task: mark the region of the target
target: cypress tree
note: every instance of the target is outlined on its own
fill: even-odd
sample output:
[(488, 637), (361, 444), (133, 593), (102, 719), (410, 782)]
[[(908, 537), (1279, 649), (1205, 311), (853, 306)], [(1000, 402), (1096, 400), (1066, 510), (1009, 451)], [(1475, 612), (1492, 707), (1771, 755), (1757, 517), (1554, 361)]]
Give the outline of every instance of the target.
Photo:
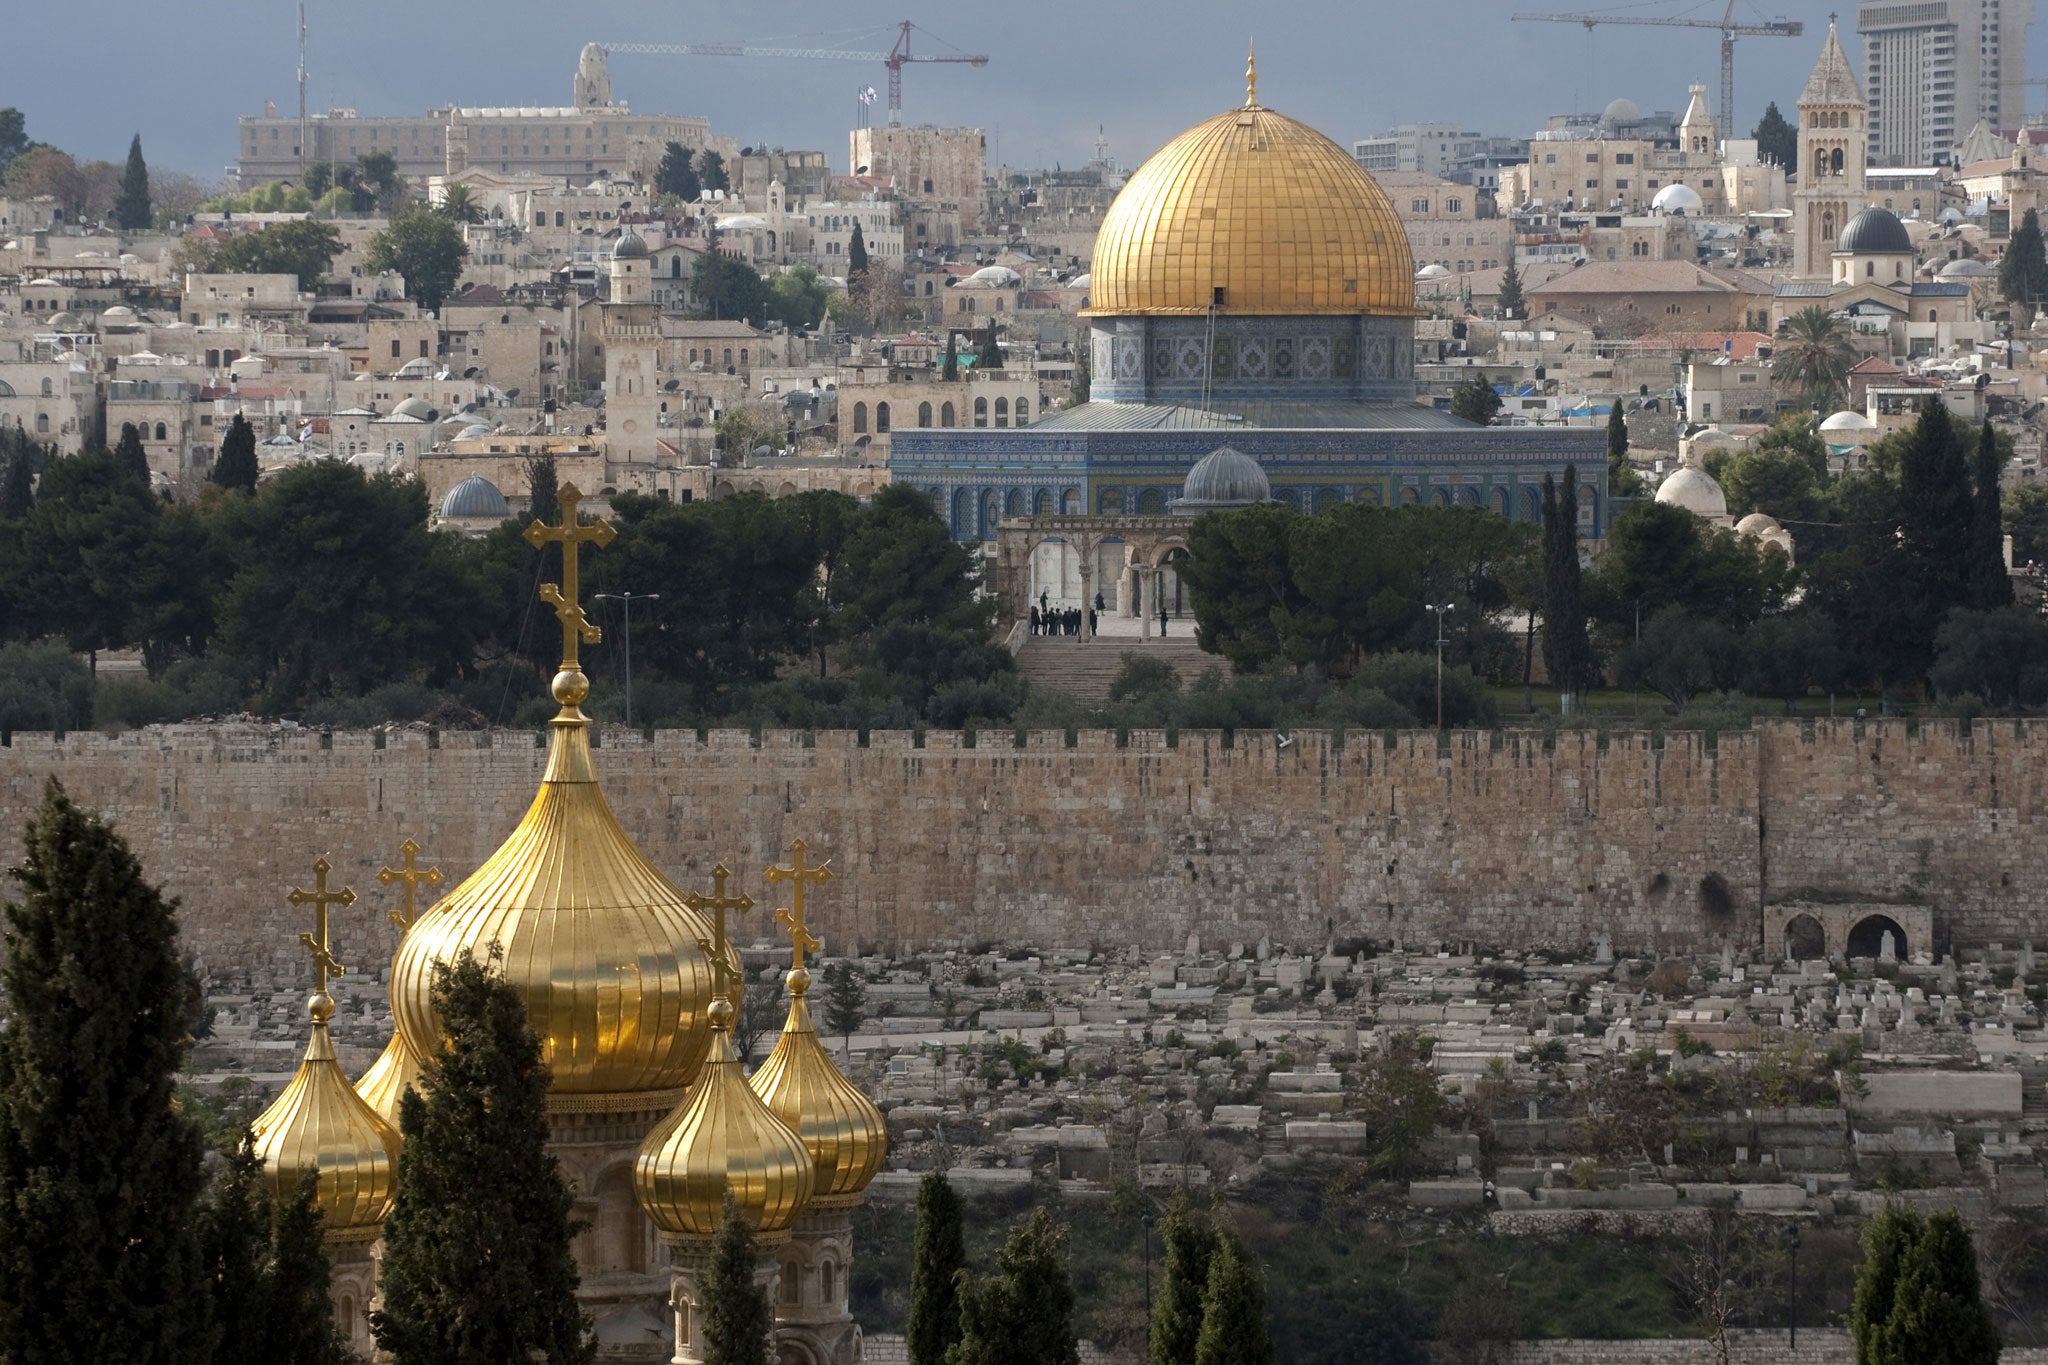
[(118, 227), (125, 231), (137, 232), (148, 230), (153, 224), (149, 176), (138, 132), (132, 139), (122, 179), (120, 192), (113, 209), (113, 216)]
[(0, 453), (5, 455), (5, 468), (0, 473), (0, 521), (20, 521), (28, 516), (34, 505), (34, 460), (36, 447), (15, 432), (7, 439), (0, 439)]
[(266, 1263), (271, 1223), (271, 1200), (250, 1135), (245, 1132), (242, 1142), (224, 1154), (224, 1163), (198, 1224), (201, 1268), (208, 1292), (209, 1322), (213, 1344), (212, 1365), (262, 1365), (268, 1358), (268, 1280)]
[(1770, 102), (1752, 133), (1761, 156), (1767, 161), (1776, 163), (1783, 168), (1788, 176), (1796, 172), (1798, 140), (1796, 127), (1785, 120), (1775, 102)]
[(211, 481), (221, 486), (253, 494), (256, 488), (259, 472), (256, 454), (256, 442), (253, 427), (238, 412), (232, 420), (229, 430), (222, 442), (219, 457), (210, 475)]
[(147, 454), (137, 424), (124, 422), (115, 451), (120, 467), (125, 474), (135, 476), (147, 481), (149, 474)]
[(1072, 1323), (1075, 1299), (1066, 1266), (1067, 1227), (1056, 1223), (1042, 1206), (1014, 1229), (998, 1254), (996, 1274), (977, 1280), (961, 1273), (961, 1338), (948, 1353), (947, 1365), (1078, 1365), (1078, 1351)]
[(1591, 650), (1581, 589), (1581, 570), (1578, 556), (1576, 467), (1567, 465), (1562, 490), (1547, 473), (1543, 481), (1544, 653), (1546, 664), (1562, 696), (1574, 694), (1591, 681)]
[(6, 954), (0, 973), (11, 1011), (0, 1037), (0, 1357), (15, 1365), (63, 1365), (82, 1360), (178, 1365), (205, 1360), (204, 1295), (193, 1217), (203, 1180), (201, 1135), (173, 1102), (174, 1083), (188, 1049), (186, 984), (177, 950), (176, 906), (148, 884), (126, 843), (96, 816), (76, 806), (53, 777), (27, 830), (23, 863), (13, 872), (23, 898), (5, 905)]
[(1976, 610), (1992, 610), (2012, 604), (2015, 596), (2005, 563), (2002, 500), (2000, 477), (2005, 458), (1988, 418), (1979, 435), (1975, 463), (1970, 534), (1969, 603)]
[[(530, 520), (537, 520), (552, 526), (560, 520), (560, 508), (557, 500), (558, 474), (556, 458), (552, 452), (545, 452), (528, 460), (526, 466), (530, 507), (529, 514)], [(554, 573), (551, 566), (546, 572)]]
[(766, 1290), (756, 1281), (757, 1253), (753, 1231), (727, 1193), (721, 1227), (713, 1242), (701, 1303), (702, 1333), (706, 1365), (768, 1365), (772, 1314)]
[(869, 269), (869, 256), (859, 221), (853, 223), (848, 246), (848, 283), (859, 277), (866, 275)]
[(2020, 224), (2013, 228), (2000, 264), (1997, 278), (1999, 294), (2010, 303), (2035, 311), (2048, 302), (2048, 243), (2045, 243), (2037, 211), (2030, 208), (2025, 213)]
[(1218, 1233), (1204, 1295), (1201, 1328), (1193, 1358), (1194, 1365), (1274, 1365), (1275, 1355), (1268, 1330), (1264, 1277), (1236, 1235), (1226, 1228)]
[(1216, 1245), (1216, 1231), (1207, 1219), (1195, 1214), (1184, 1195), (1175, 1201), (1162, 1228), (1163, 1282), (1154, 1301), (1147, 1365), (1186, 1365), (1194, 1359), (1202, 1328), (1210, 1265)]
[(1523, 285), (1511, 246), (1497, 296), (1497, 310), (1503, 318), (1510, 319), (1519, 317), (1525, 309), (1525, 302)]
[(1622, 399), (1617, 398), (1611, 410), (1607, 430), (1608, 490), (1611, 497), (1636, 497), (1641, 491), (1641, 479), (1628, 461), (1629, 439)]
[(324, 1218), (316, 1199), (317, 1178), (309, 1171), (289, 1201), (276, 1211), (271, 1240), (266, 1290), (268, 1350), (261, 1360), (299, 1365), (341, 1365), (352, 1358), (347, 1342), (334, 1320), (331, 1302), (331, 1266), (325, 1244)]
[(1900, 459), (1901, 522), (1898, 541), (1906, 562), (1909, 591), (1907, 638), (1900, 645), (1915, 677), (1931, 663), (1934, 636), (1950, 610), (1969, 604), (1971, 576), (1969, 565), (1973, 514), (1970, 472), (1947, 408), (1937, 397), (1926, 400)]
[(943, 382), (957, 382), (959, 377), (958, 358), (958, 334), (949, 330), (946, 351), (942, 367), (941, 377)]
[(962, 1205), (944, 1171), (932, 1171), (921, 1178), (915, 1216), (909, 1309), (905, 1332), (909, 1365), (944, 1365), (948, 1350), (961, 1338), (958, 1277), (965, 1266)]
[(1922, 1223), (1918, 1215), (1887, 1202), (1865, 1225), (1862, 1235), (1862, 1259), (1858, 1268), (1854, 1297), (1847, 1325), (1857, 1365), (1880, 1365), (1880, 1339), (1890, 1318), (1905, 1257), (1922, 1232)]
[(997, 338), (996, 321), (991, 317), (987, 323), (984, 337), (980, 345), (976, 360), (977, 369), (983, 371), (1000, 370), (1004, 362), (1003, 353)]
[(864, 979), (851, 963), (842, 961), (831, 965), (825, 971), (825, 1019), (827, 1030), (848, 1040), (865, 1018), (866, 988)]
[(1988, 1307), (1983, 1303), (1976, 1255), (1969, 1230), (1952, 1209), (1928, 1217), (1918, 1236), (1900, 1259), (1889, 1315), (1875, 1334), (1869, 1365), (1990, 1365), (2000, 1357), (2000, 1339)]
[(401, 1103), (401, 1148), (394, 1205), (385, 1225), (385, 1251), (378, 1278), (385, 1306), (370, 1316), (377, 1343), (397, 1365), (502, 1365), (540, 1349), (554, 1365), (589, 1365), (596, 1347), (574, 1297), (578, 1279), (570, 1248), (572, 1198), (554, 1157), (548, 1153), (545, 1102), (549, 1081), (538, 1042), (516, 991), (493, 970), (465, 956), (451, 968), (437, 966), (432, 996), (446, 1036), (435, 1055), (423, 1061), (424, 1096), (410, 1091)]

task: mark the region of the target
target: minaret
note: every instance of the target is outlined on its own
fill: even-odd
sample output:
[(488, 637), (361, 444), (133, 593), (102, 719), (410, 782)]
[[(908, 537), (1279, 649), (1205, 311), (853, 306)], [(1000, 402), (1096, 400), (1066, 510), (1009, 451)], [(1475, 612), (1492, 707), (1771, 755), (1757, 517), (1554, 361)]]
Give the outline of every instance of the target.
[(726, 895), (727, 868), (713, 870), (714, 894), (690, 898), (693, 909), (711, 914), (714, 928), (709, 956), (721, 969), (721, 996), (710, 1006), (711, 1054), (686, 1101), (649, 1134), (638, 1150), (633, 1169), (634, 1193), (670, 1248), (675, 1349), (671, 1365), (702, 1365), (706, 1358), (702, 1319), (702, 1283), (728, 1195), (756, 1233), (762, 1258), (756, 1273), (772, 1304), (780, 1301), (780, 1249), (791, 1241), (791, 1229), (811, 1201), (815, 1176), (813, 1160), (803, 1140), (750, 1089), (730, 1040), (736, 1010), (728, 995), (734, 976), (725, 930), (726, 912), (752, 909), (750, 897)]
[(876, 1105), (841, 1073), (819, 1040), (805, 999), (812, 980), (804, 964), (805, 954), (821, 946), (806, 928), (805, 887), (830, 880), (828, 866), (806, 867), (806, 844), (797, 840), (789, 867), (770, 868), (768, 878), (791, 886), (791, 906), (776, 913), (792, 940), (792, 966), (785, 979), (792, 998), (786, 1023), (774, 1050), (751, 1079), (750, 1085), (768, 1107), (796, 1132), (813, 1158), (816, 1174), (812, 1199), (795, 1224), (790, 1245), (784, 1250), (775, 1310), (777, 1343), (786, 1347), (783, 1358), (843, 1365), (859, 1365), (864, 1357), (862, 1334), (850, 1311), (848, 1288), (853, 1251), (851, 1214), (881, 1166), (887, 1150), (886, 1123)]
[(624, 229), (610, 259), (610, 300), (602, 305), (602, 332), (606, 351), (605, 434), (608, 465), (651, 464), (655, 460), (660, 391), (657, 374), (660, 331), (657, 309), (651, 300), (649, 246), (631, 226)]
[(1839, 41), (1832, 19), (1823, 51), (1798, 100), (1798, 141), (1797, 188), (1794, 194), (1795, 275), (1807, 279), (1827, 278), (1837, 237), (1850, 218), (1868, 204), (1865, 179), (1868, 151), (1866, 127), (1868, 105)]
[(574, 85), (573, 107), (585, 110), (606, 108), (612, 104), (612, 88), (608, 70), (608, 52), (598, 43), (589, 43), (581, 50)]
[(469, 132), (458, 105), (450, 107), (444, 156), (445, 174), (450, 177), (460, 174), (467, 169)]
[(330, 953), (328, 907), (353, 905), (355, 894), (346, 887), (330, 892), (326, 882), (332, 866), (324, 856), (314, 863), (315, 891), (291, 890), (291, 904), (314, 908), (315, 930), (300, 937), (315, 962), (316, 986), (308, 1002), (312, 1034), (299, 1068), (283, 1092), (251, 1125), (255, 1154), (261, 1159), (274, 1202), (291, 1200), (307, 1174), (316, 1176), (316, 1202), (323, 1215), (331, 1271), (330, 1294), (337, 1322), (358, 1354), (368, 1357), (372, 1346), (366, 1314), (375, 1288), (376, 1266), (373, 1251), (394, 1196), (398, 1147), (397, 1134), (352, 1090), (337, 1062), (328, 1028), (335, 1006), (327, 990), (329, 979), (343, 970)]

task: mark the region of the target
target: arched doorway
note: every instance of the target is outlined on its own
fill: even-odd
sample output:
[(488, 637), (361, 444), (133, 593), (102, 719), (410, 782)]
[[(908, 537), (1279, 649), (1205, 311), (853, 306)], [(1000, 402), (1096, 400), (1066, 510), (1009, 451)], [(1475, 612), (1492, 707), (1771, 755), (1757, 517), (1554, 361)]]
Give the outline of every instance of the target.
[(1798, 961), (1826, 958), (1826, 940), (1824, 927), (1813, 915), (1803, 913), (1795, 916), (1786, 923), (1784, 931), (1785, 952), (1788, 959)]
[(1902, 961), (1908, 957), (1909, 949), (1903, 928), (1889, 916), (1879, 914), (1867, 916), (1851, 927), (1848, 935), (1846, 951), (1848, 957), (1878, 958), (1883, 956), (1885, 934), (1892, 935), (1891, 946), (1896, 959)]
[(1177, 544), (1166, 551), (1158, 562), (1157, 600), (1173, 618), (1182, 618), (1192, 613), (1185, 586), (1178, 571), (1180, 564), (1189, 558), (1188, 550)]

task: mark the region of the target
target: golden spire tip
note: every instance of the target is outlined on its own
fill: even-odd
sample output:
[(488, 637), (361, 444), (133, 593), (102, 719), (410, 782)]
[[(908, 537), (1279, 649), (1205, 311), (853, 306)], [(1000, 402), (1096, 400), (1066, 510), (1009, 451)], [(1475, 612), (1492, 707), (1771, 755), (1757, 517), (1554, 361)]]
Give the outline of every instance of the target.
[(1248, 53), (1248, 59), (1246, 71), (1247, 93), (1245, 104), (1247, 108), (1258, 107), (1255, 39), (1250, 42)]

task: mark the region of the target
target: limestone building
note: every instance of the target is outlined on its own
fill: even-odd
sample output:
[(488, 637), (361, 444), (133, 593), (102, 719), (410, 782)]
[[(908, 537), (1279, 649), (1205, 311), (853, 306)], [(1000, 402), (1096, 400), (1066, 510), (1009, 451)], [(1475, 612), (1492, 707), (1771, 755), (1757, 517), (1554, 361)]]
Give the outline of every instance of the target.
[(944, 206), (958, 210), (961, 231), (970, 236), (982, 230), (987, 137), (981, 128), (956, 128), (882, 126), (854, 129), (850, 135), (850, 174), (857, 177), (886, 177), (892, 181), (897, 197), (914, 206)]
[(1830, 272), (1830, 257), (1837, 238), (1850, 219), (1868, 203), (1865, 173), (1869, 151), (1865, 128), (1869, 108), (1831, 23), (1823, 51), (1798, 99), (1798, 187), (1793, 197), (1794, 273), (1805, 280), (1825, 279)]
[(1645, 119), (1627, 100), (1613, 100), (1595, 123), (1567, 121), (1538, 134), (1530, 143), (1527, 164), (1503, 173), (1501, 196), (1509, 204), (1555, 209), (1645, 211), (1654, 205), (1662, 191), (1681, 185), (1699, 196), (1698, 212), (1720, 215), (1783, 207), (1785, 177), (1781, 168), (1761, 163), (1753, 140), (1725, 138), (1706, 105), (1704, 85), (1690, 85), (1687, 109), (1674, 123), (1667, 115)]
[(1492, 211), (1491, 199), (1484, 202), (1471, 186), (1462, 185), (1435, 174), (1410, 171), (1375, 172), (1373, 179), (1386, 191), (1409, 237), (1411, 253), (1418, 269), (1434, 263), (1456, 274), (1506, 268), (1513, 242), (1513, 224)]
[(960, 540), (993, 541), (999, 521), (1028, 514), (1161, 514), (1195, 462), (1226, 442), (1265, 468), (1275, 498), (1306, 510), (1342, 501), (1482, 507), (1533, 520), (1543, 478), (1579, 468), (1585, 533), (1601, 535), (1606, 523), (1602, 436), (1589, 428), (1482, 428), (1415, 401), (1413, 261), (1407, 234), (1387, 195), (1345, 150), (1314, 130), (1258, 103), (1255, 81), (1244, 104), (1195, 126), (1150, 158), (1124, 185), (1097, 239), (1090, 278), (1091, 401), (1010, 430), (897, 427), (890, 457), (891, 478), (926, 491)]

